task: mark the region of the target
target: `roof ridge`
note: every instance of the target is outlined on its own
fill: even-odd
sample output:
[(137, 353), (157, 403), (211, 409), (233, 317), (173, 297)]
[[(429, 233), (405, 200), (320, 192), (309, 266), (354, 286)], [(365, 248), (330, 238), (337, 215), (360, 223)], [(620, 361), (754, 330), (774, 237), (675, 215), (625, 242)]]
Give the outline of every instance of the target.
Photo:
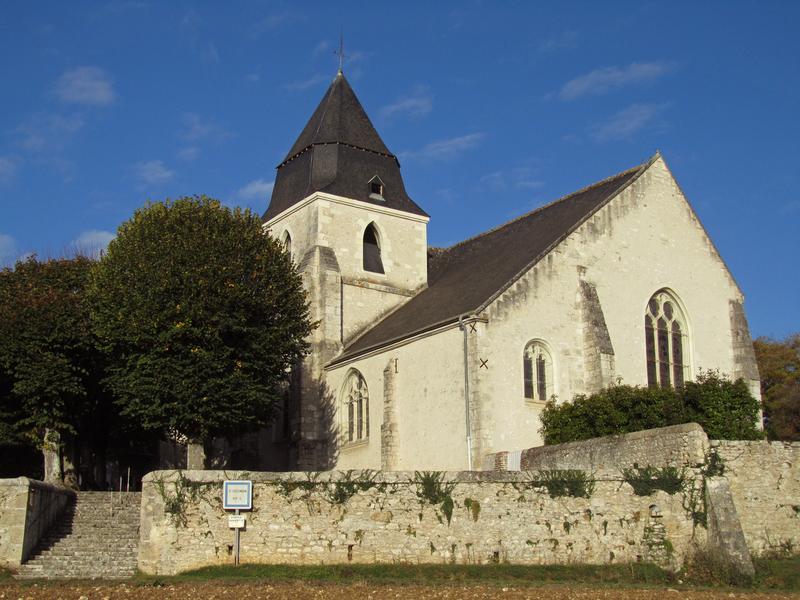
[(447, 252), (463, 245), (481, 238), (504, 228), (516, 222), (529, 217), (554, 205), (567, 200), (571, 197), (585, 192), (606, 183), (611, 180), (647, 167), (659, 154), (657, 153), (654, 157), (645, 162), (600, 180), (556, 199), (546, 204), (533, 209), (530, 211), (476, 235), (456, 243), (453, 246), (442, 248)]

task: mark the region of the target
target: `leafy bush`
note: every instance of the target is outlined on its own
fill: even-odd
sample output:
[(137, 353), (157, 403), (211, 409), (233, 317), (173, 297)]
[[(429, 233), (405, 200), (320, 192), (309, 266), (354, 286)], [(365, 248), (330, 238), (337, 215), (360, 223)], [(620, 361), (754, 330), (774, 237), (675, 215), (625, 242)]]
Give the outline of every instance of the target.
[(649, 496), (657, 490), (661, 490), (671, 495), (675, 494), (683, 489), (684, 481), (683, 473), (674, 467), (666, 467), (660, 468), (649, 466), (639, 468), (636, 464), (631, 468), (623, 469), (623, 477), (626, 482), (632, 486), (635, 494), (639, 496)]
[(531, 481), (532, 487), (543, 487), (547, 489), (548, 494), (551, 498), (562, 497), (579, 497), (590, 498), (593, 492), (595, 483), (594, 479), (583, 471), (579, 470), (540, 470), (532, 477)]
[(749, 440), (760, 439), (764, 436), (757, 426), (759, 419), (759, 402), (751, 395), (744, 380), (731, 381), (713, 370), (699, 373), (696, 381), (687, 383), (681, 388), (653, 388), (625, 385), (614, 385), (595, 394), (575, 396), (572, 402), (558, 405), (551, 399), (541, 414), (542, 432), (546, 445), (557, 444), (603, 436), (614, 435), (684, 423), (698, 422), (712, 439), (732, 439)]

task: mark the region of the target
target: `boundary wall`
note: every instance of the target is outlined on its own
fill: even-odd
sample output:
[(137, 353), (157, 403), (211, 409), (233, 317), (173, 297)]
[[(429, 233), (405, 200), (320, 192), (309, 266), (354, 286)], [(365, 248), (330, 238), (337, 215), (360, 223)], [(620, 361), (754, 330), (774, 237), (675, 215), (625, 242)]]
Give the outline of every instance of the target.
[(32, 552), (43, 535), (53, 524), (74, 497), (74, 491), (24, 477), (12, 479), (0, 479), (0, 565), (12, 569), (18, 567)]
[(138, 569), (149, 574), (172, 574), (202, 566), (232, 562), (233, 534), (221, 505), (222, 483), (225, 479), (249, 479), (254, 482), (253, 511), (246, 513), (247, 525), (241, 533), (241, 562), (296, 564), (364, 563), (446, 563), (473, 564), (504, 562), (519, 564), (620, 563), (650, 561), (676, 569), (704, 531), (695, 527), (682, 495), (657, 491), (649, 496), (636, 496), (617, 479), (596, 481), (586, 497), (551, 495), (547, 488), (534, 483), (528, 473), (435, 472), (427, 473), (401, 472), (248, 473), (213, 471), (157, 471), (144, 477)]

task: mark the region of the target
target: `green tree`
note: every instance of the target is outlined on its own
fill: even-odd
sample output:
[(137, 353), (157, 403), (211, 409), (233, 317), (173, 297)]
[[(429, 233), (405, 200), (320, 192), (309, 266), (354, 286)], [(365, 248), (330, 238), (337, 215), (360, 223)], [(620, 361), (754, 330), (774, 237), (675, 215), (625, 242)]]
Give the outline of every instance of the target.
[(64, 452), (64, 443), (74, 438), (81, 418), (91, 411), (98, 401), (99, 357), (84, 294), (93, 261), (85, 257), (43, 261), (32, 257), (0, 271), (0, 392), (0, 413), (3, 423), (0, 434), (6, 444), (19, 444), (24, 437), (35, 440), (44, 453), (46, 480), (56, 482), (74, 474), (71, 452)]
[(800, 333), (796, 333), (779, 342), (765, 337), (758, 338), (754, 343), (757, 362), (761, 380), (761, 387), (767, 433), (770, 439), (792, 441), (800, 441)]
[(271, 423), (280, 401), (280, 384), (288, 379), (289, 368), (308, 351), (305, 339), (311, 330), (305, 294), (299, 277), (282, 245), (264, 232), (259, 218), (249, 211), (231, 210), (206, 197), (190, 197), (147, 205), (119, 227), (118, 234), (93, 272), (90, 290), (94, 326), (112, 360), (107, 381), (117, 397), (122, 414), (163, 435), (186, 437), (190, 443), (206, 445), (215, 437), (253, 429)]

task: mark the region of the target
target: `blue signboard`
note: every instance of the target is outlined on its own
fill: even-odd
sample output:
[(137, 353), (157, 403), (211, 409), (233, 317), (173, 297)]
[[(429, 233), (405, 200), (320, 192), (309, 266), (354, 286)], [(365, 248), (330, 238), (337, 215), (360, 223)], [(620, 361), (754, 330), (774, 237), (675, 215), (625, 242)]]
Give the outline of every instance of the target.
[(252, 510), (252, 481), (238, 480), (240, 481), (224, 481), (223, 486), (223, 508), (226, 510)]

